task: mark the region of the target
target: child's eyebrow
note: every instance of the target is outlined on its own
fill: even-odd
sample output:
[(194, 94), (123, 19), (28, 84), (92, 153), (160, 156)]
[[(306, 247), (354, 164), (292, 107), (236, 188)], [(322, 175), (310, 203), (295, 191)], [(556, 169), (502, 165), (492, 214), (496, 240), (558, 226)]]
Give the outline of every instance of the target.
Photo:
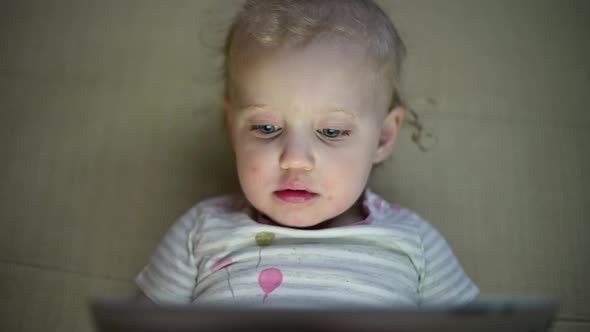
[[(352, 118), (357, 118), (358, 116), (352, 112), (351, 112), (339, 107), (336, 107), (332, 108), (328, 108), (323, 111), (323, 113), (336, 113), (345, 115)], [(257, 110), (267, 109), (271, 108), (268, 105), (264, 104), (250, 104), (242, 106), (237, 110), (241, 112)]]
[(238, 111), (243, 111), (259, 109), (265, 109), (269, 108), (269, 106), (265, 104), (247, 104), (249, 105), (245, 105), (239, 108)]
[(325, 111), (327, 113), (337, 113), (346, 115), (352, 118), (357, 118), (357, 115), (342, 108), (337, 107), (335, 108), (330, 108)]

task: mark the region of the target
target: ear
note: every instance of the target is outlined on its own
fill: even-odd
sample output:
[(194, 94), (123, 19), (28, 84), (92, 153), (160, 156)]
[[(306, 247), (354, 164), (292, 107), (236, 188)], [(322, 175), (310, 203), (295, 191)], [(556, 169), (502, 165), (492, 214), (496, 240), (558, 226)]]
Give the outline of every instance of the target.
[(390, 111), (386, 116), (383, 122), (377, 150), (375, 154), (374, 163), (379, 163), (387, 159), (392, 154), (398, 133), (402, 126), (405, 114), (405, 110), (402, 106), (398, 106)]

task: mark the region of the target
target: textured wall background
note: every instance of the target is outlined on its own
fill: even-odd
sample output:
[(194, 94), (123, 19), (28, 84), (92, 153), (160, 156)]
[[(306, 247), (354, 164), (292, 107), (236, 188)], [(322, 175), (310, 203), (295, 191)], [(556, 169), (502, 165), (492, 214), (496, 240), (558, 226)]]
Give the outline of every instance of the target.
[[(91, 296), (134, 294), (133, 277), (147, 261), (157, 242), (175, 218), (201, 198), (237, 189), (230, 151), (221, 126), (220, 47), (228, 21), (240, 3), (235, 1), (83, 0), (3, 0), (0, 13), (0, 258), (0, 331), (86, 331), (91, 329), (86, 303)], [(587, 96), (590, 89), (590, 1), (527, 0), (475, 1), (468, 0), (379, 1), (395, 20), (409, 47), (404, 88), (407, 99), (439, 142), (428, 152), (422, 153), (410, 139), (412, 128), (404, 128), (393, 159), (373, 173), (372, 188), (390, 200), (418, 211), (446, 236), (467, 270), (485, 294), (539, 294), (559, 296), (563, 305), (556, 331), (587, 331), (590, 327), (590, 294), (587, 283), (590, 267), (590, 115)]]

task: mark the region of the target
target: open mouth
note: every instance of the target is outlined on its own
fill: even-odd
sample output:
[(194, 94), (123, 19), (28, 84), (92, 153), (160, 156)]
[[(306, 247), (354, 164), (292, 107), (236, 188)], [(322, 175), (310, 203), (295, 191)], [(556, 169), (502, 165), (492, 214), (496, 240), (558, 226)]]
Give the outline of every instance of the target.
[(295, 190), (287, 189), (285, 190), (281, 190), (273, 192), (278, 198), (286, 202), (293, 203), (300, 203), (307, 202), (319, 195), (305, 190)]

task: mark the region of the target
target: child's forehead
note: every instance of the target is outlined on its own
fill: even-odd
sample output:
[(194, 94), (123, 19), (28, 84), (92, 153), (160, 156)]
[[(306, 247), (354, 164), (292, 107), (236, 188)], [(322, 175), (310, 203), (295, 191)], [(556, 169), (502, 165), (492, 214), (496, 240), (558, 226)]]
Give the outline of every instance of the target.
[[(368, 105), (385, 103), (389, 92), (385, 90), (385, 86), (363, 48), (353, 44), (345, 45), (325, 43), (323, 44), (309, 45), (303, 48), (288, 48), (269, 50), (255, 50), (235, 62), (231, 81), (232, 99), (240, 104), (235, 107), (246, 108), (252, 105), (265, 105), (265, 107), (255, 107), (255, 109), (272, 109), (277, 106), (291, 105), (290, 109), (311, 109), (332, 114), (344, 115), (348, 113), (356, 115)], [(366, 115), (366, 111), (362, 111), (362, 115)]]
[(363, 59), (367, 61), (375, 62), (375, 57), (368, 50), (364, 42), (351, 39), (333, 37), (331, 38), (317, 39), (304, 44), (293, 44), (287, 42), (277, 46), (265, 46), (255, 41), (246, 41), (236, 42), (232, 47), (231, 58), (237, 58), (239, 59), (250, 58), (257, 60), (282, 59), (285, 58), (311, 58), (325, 56), (354, 59)]
[(347, 44), (335, 41), (327, 41), (310, 44), (302, 47), (280, 47), (274, 48), (246, 47), (242, 50), (237, 50), (230, 64), (230, 75), (234, 80), (245, 79), (260, 79), (260, 75), (301, 75), (311, 71), (318, 77), (326, 74), (338, 78), (375, 79), (379, 71), (376, 62), (362, 45), (351, 43)]

